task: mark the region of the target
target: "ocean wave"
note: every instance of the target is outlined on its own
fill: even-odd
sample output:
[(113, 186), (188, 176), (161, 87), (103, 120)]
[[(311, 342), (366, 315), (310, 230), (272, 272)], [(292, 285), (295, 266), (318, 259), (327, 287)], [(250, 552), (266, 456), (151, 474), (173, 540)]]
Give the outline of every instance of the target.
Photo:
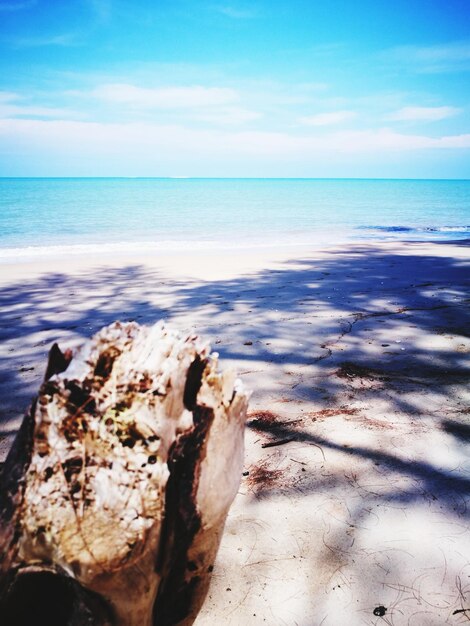
[(430, 228), (425, 230), (429, 230), (431, 232), (470, 232), (470, 226), (466, 226), (452, 227), (450, 226), (448, 227)]
[(177, 240), (155, 241), (125, 241), (109, 243), (77, 244), (70, 244), (43, 246), (32, 246), (0, 248), (0, 261), (17, 260), (21, 258), (30, 259), (36, 259), (52, 257), (95, 255), (104, 255), (116, 253), (144, 254), (153, 254), (157, 255), (161, 253), (184, 251), (207, 251), (234, 250), (250, 248), (267, 248), (283, 246), (311, 246), (312, 240), (264, 240), (266, 241), (241, 239), (232, 241), (220, 240)]
[(374, 230), (384, 232), (396, 233), (405, 232), (411, 232), (409, 233), (418, 232), (441, 233), (453, 232), (458, 233), (470, 233), (470, 226), (399, 226), (401, 225), (383, 226), (376, 225), (372, 226), (368, 225), (366, 226), (360, 226), (357, 228), (364, 230)]

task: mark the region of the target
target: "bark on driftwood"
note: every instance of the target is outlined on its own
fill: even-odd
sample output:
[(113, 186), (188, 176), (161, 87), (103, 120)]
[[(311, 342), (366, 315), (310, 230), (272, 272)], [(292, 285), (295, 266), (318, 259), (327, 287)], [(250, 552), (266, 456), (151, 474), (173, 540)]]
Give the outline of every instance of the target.
[(160, 323), (151, 328), (116, 323), (103, 329), (74, 354), (52, 347), (45, 380), (29, 414), (25, 418), (4, 467), (0, 481), (0, 621), (3, 626), (162, 626), (193, 623), (205, 595), (228, 509), (238, 489), (243, 464), (243, 436), (247, 396), (232, 374), (217, 374), (217, 356), (195, 336), (181, 337)]

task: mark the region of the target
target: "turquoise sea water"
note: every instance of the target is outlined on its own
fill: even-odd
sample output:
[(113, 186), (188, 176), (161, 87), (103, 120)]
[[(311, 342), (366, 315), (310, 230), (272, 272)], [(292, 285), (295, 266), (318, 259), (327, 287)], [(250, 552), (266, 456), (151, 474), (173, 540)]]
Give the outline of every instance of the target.
[(67, 250), (68, 253), (86, 254), (96, 251), (121, 251), (132, 250), (154, 252), (176, 249), (218, 248), (323, 243), (362, 239), (446, 239), (470, 237), (470, 181), (423, 180), (291, 179), (182, 179), (74, 178), (12, 179), (2, 178), (0, 182), (0, 260), (31, 256), (45, 256)]

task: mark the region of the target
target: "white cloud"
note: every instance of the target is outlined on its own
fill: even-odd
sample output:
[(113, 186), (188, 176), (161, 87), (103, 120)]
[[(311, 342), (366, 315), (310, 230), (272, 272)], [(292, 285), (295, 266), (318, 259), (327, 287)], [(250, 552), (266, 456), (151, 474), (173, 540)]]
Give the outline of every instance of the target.
[(260, 112), (253, 111), (239, 107), (221, 107), (214, 110), (197, 113), (192, 115), (192, 118), (204, 122), (208, 122), (212, 124), (225, 125), (240, 125), (260, 118), (261, 116)]
[(455, 115), (461, 112), (461, 110), (455, 107), (450, 106), (432, 107), (411, 107), (404, 107), (384, 117), (384, 119), (394, 121), (438, 121)]
[(0, 91), (0, 103), (4, 102), (8, 102), (16, 100), (20, 98), (19, 94), (12, 92), (4, 91)]
[(230, 163), (232, 159), (241, 158), (247, 163), (255, 163), (261, 156), (268, 162), (284, 163), (288, 160), (322, 159), (325, 155), (388, 154), (392, 151), (403, 152), (418, 150), (451, 149), (470, 149), (470, 134), (435, 137), (398, 133), (388, 129), (335, 132), (319, 136), (313, 135), (307, 136), (276, 132), (246, 131), (230, 131), (219, 129), (191, 129), (177, 125), (162, 125), (147, 123), (109, 124), (73, 121), (9, 119), (0, 121), (0, 134), (3, 138), (6, 151), (18, 151), (25, 147), (28, 154), (40, 154), (43, 158), (60, 157), (67, 159), (82, 157), (89, 159), (91, 164), (104, 157), (115, 163), (119, 159), (126, 164), (129, 159), (145, 168), (155, 164), (170, 162), (176, 165), (189, 157), (194, 166), (204, 162)]
[(131, 84), (121, 83), (114, 83), (100, 86), (91, 91), (92, 96), (104, 101), (117, 104), (124, 104), (141, 108), (157, 108), (170, 109), (225, 105), (238, 100), (238, 94), (235, 90), (228, 88), (195, 86), (185, 87), (143, 88)]
[(70, 109), (66, 109), (55, 107), (39, 106), (23, 104), (24, 97), (19, 94), (12, 92), (0, 91), (0, 119), (15, 117), (41, 117), (64, 118), (68, 118), (80, 116), (80, 114)]
[[(297, 84), (297, 90), (308, 93), (328, 90), (331, 86), (327, 83), (323, 82), (305, 82)], [(293, 86), (289, 85), (290, 89)]]
[[(262, 113), (237, 105), (238, 93), (231, 89), (223, 88), (185, 87), (174, 87), (155, 89), (145, 89), (126, 84), (110, 84), (99, 87), (91, 92), (67, 91), (62, 94), (77, 99), (90, 98), (90, 94), (103, 101), (107, 117), (117, 114), (122, 125), (126, 121), (141, 121), (145, 123), (150, 117), (154, 125), (158, 121), (163, 124), (175, 119), (181, 124), (183, 119), (188, 125), (194, 122), (220, 126), (233, 126), (242, 125), (262, 117)], [(35, 117), (43, 117), (84, 120), (88, 117), (86, 107), (81, 111), (71, 109), (30, 104), (24, 95), (12, 92), (0, 91), (0, 118)], [(130, 114), (132, 119), (128, 120)], [(153, 112), (157, 109), (158, 113)]]
[(41, 37), (21, 38), (17, 39), (12, 42), (12, 45), (17, 48), (27, 48), (53, 46), (74, 46), (81, 45), (82, 41), (78, 34), (73, 32), (71, 33), (65, 33)]
[(96, 17), (97, 17), (99, 21), (104, 22), (108, 21), (111, 15), (111, 11), (112, 7), (111, 0), (87, 0)]
[(301, 117), (299, 120), (301, 123), (312, 126), (325, 126), (338, 124), (352, 119), (356, 116), (356, 112), (344, 110), (340, 111), (328, 112), (317, 114), (311, 116)]
[(0, 119), (15, 117), (38, 117), (67, 118), (76, 117), (79, 115), (76, 111), (55, 107), (20, 105), (6, 103), (5, 105), (0, 98)]
[(251, 7), (249, 8), (245, 8), (237, 7), (229, 5), (219, 6), (215, 7), (218, 12), (228, 17), (236, 19), (250, 19), (258, 16), (258, 14), (256, 10)]
[(331, 149), (341, 152), (379, 152), (392, 150), (399, 151), (458, 148), (470, 148), (470, 134), (465, 134), (436, 137), (431, 137), (423, 135), (415, 135), (399, 133), (386, 128), (375, 130), (352, 131), (333, 134), (328, 137), (328, 144)]
[(386, 59), (397, 62), (406, 67), (424, 73), (435, 73), (470, 70), (470, 41), (465, 40), (450, 42), (445, 44), (425, 46), (409, 45), (396, 47), (386, 51), (384, 55)]

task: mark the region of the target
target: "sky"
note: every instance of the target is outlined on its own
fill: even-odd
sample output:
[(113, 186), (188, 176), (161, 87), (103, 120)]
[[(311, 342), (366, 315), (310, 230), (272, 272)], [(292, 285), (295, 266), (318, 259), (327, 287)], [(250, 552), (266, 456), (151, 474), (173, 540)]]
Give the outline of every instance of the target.
[(152, 0), (0, 0), (0, 176), (157, 176), (248, 177), (470, 178), (470, 0)]

